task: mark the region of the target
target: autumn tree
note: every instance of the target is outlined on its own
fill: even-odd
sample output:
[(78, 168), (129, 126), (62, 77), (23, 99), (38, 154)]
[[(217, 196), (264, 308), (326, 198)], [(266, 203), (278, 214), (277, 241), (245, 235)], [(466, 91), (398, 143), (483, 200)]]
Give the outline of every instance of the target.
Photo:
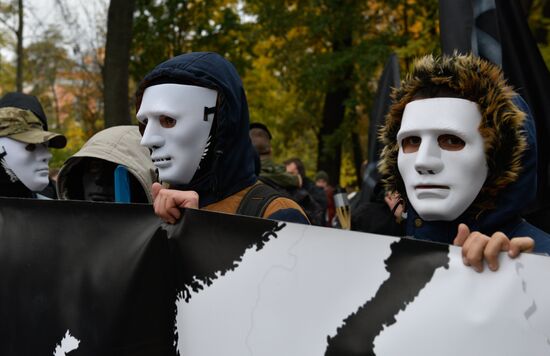
[(62, 35), (57, 27), (50, 26), (34, 41), (29, 44), (25, 50), (25, 67), (29, 69), (25, 72), (25, 81), (29, 84), (30, 90), (30, 94), (37, 96), (44, 108), (48, 118), (53, 121), (51, 127), (55, 128), (60, 126), (61, 106), (58, 90), (58, 83), (63, 73), (67, 73), (73, 70), (74, 65), (73, 61), (69, 58), (67, 51), (63, 45), (64, 41)]
[(366, 155), (366, 130), (369, 110), (376, 88), (377, 79), (390, 53), (401, 48), (399, 53), (404, 65), (415, 56), (431, 52), (437, 47), (437, 1), (393, 0), (388, 1), (330, 0), (303, 1), (249, 0), (245, 1), (199, 0), (175, 1), (137, 0), (131, 63), (131, 77), (137, 82), (156, 65), (169, 58), (184, 52), (206, 50), (218, 52), (235, 64), (245, 83), (252, 120), (265, 122), (275, 131), (274, 147), (280, 152), (299, 154), (305, 160), (309, 170), (322, 169), (328, 171), (334, 184), (339, 182), (342, 163), (354, 170), (353, 179), (358, 180), (359, 165)]
[[(421, 3), (414, 1), (336, 1), (330, 0), (302, 1), (248, 0), (245, 10), (257, 17), (260, 38), (271, 43), (266, 48), (273, 71), (286, 88), (297, 95), (301, 103), (301, 116), (298, 121), (288, 117), (286, 129), (287, 133), (314, 131), (316, 139), (316, 162), (314, 168), (326, 170), (334, 184), (339, 183), (342, 160), (353, 160), (357, 179), (360, 164), (365, 156), (365, 141), (369, 110), (376, 87), (376, 83), (384, 63), (392, 51), (405, 46), (400, 55), (407, 59), (433, 50), (437, 42), (434, 20), (428, 18), (437, 13), (437, 1), (426, 1)], [(431, 34), (427, 40), (420, 37), (425, 34)], [(293, 139), (286, 134), (286, 139)]]
[(532, 0), (522, 2), (526, 14), (528, 14), (529, 23), (531, 30), (538, 45), (547, 67), (550, 69), (550, 0)]
[[(15, 87), (15, 82), (16, 70), (14, 64), (10, 61), (0, 52), (0, 95), (4, 94), (5, 92), (14, 91), (16, 86)], [(4, 48), (8, 46), (9, 40), (6, 36), (2, 36), (0, 33), (0, 45)]]
[[(23, 86), (23, 62), (24, 58), (23, 47), (24, 12), (23, 0), (13, 0), (6, 2), (0, 2), (0, 22), (14, 34), (16, 39), (15, 43), (16, 65), (16, 92), (22, 92)], [(13, 23), (16, 18), (16, 24)]]
[(220, 54), (233, 63), (242, 76), (245, 69), (249, 67), (252, 59), (251, 54), (252, 43), (248, 35), (251, 24), (243, 22), (238, 9), (239, 1), (235, 0), (137, 0), (136, 5), (136, 16), (134, 20), (134, 32), (131, 59), (131, 76), (137, 83), (158, 64), (170, 58), (183, 53), (194, 51), (213, 51)]

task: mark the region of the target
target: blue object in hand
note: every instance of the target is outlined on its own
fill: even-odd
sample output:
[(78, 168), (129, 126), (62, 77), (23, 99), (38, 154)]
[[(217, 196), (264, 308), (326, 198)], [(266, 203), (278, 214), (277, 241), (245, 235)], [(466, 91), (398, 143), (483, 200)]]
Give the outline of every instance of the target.
[(131, 195), (130, 188), (129, 175), (128, 171), (126, 167), (122, 165), (118, 165), (114, 172), (114, 178), (115, 198), (115, 202), (120, 203), (131, 203)]

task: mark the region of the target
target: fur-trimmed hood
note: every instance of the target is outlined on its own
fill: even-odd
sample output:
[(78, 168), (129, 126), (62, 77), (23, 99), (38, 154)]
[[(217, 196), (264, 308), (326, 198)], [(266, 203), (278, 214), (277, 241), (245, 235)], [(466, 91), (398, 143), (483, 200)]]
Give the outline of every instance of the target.
[[(396, 138), (399, 130), (403, 113), (406, 105), (415, 99), (421, 90), (425, 94), (442, 88), (448, 88), (463, 98), (478, 103), (482, 117), (479, 130), (485, 142), (485, 152), (489, 173), (481, 190), (475, 200), (462, 216), (454, 222), (435, 222), (430, 225), (442, 224), (449, 228), (448, 237), (443, 239), (450, 243), (456, 234), (456, 225), (461, 222), (465, 222), (473, 229), (491, 234), (513, 219), (517, 222), (521, 212), (536, 195), (536, 136), (534, 122), (525, 103), (506, 82), (500, 69), (492, 64), (472, 55), (456, 55), (439, 57), (425, 56), (416, 61), (413, 70), (403, 81), (401, 87), (392, 93), (393, 102), (384, 125), (379, 132), (379, 138), (384, 146), (379, 165), (379, 170), (386, 190), (399, 193), (406, 203), (407, 196), (404, 184), (397, 165), (399, 146)], [(407, 205), (407, 210), (413, 218), (417, 218), (413, 208)], [(416, 221), (417, 229), (423, 223)], [(412, 224), (412, 219), (408, 219), (407, 225)]]

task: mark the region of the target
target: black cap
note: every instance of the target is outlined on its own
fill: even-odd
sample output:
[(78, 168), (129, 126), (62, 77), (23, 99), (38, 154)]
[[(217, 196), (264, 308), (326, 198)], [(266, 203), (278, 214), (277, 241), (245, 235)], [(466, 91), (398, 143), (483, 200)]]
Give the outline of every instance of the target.
[(272, 139), (272, 136), (266, 125), (256, 122), (250, 123), (249, 130), (256, 128), (256, 129), (260, 129), (266, 132), (267, 133), (270, 140)]
[(45, 131), (49, 130), (48, 129), (47, 118), (40, 103), (36, 97), (31, 95), (15, 92), (9, 92), (3, 96), (0, 100), (0, 108), (7, 107), (14, 107), (22, 109), (29, 110), (35, 114), (40, 120)]

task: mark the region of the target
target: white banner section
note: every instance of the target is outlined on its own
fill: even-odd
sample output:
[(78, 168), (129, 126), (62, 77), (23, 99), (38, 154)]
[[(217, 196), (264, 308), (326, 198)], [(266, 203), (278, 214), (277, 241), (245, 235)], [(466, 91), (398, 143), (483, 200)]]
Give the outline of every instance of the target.
[(550, 257), (525, 254), (514, 260), (502, 253), (499, 271), (478, 273), (463, 265), (460, 248), (405, 239), (293, 224), (281, 224), (264, 245), (251, 247), (236, 261), (233, 269), (220, 273), (209, 284), (201, 281), (203, 289), (183, 292), (177, 302), (177, 317), (178, 349), (181, 355), (279, 356), (340, 355), (550, 355)]

